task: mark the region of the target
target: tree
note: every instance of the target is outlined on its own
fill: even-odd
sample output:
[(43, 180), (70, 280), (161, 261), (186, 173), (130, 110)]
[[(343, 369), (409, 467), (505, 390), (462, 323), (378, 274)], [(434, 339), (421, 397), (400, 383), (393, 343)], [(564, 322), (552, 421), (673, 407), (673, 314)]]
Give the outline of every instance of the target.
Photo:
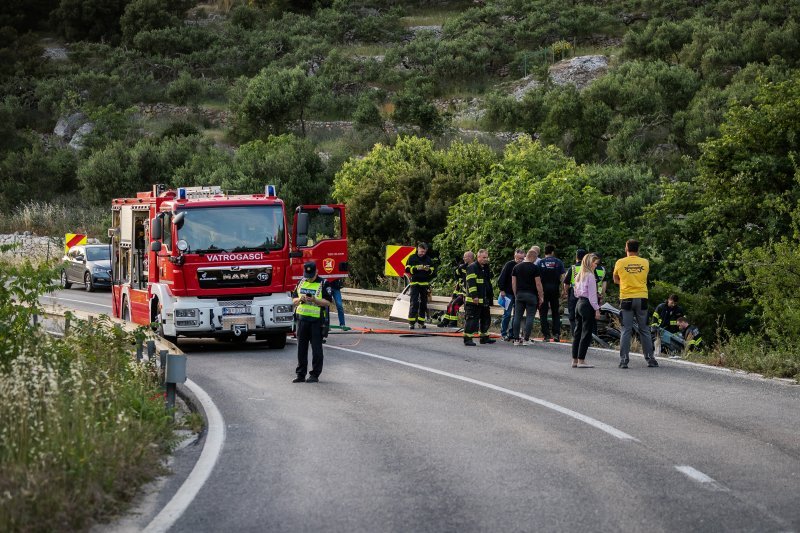
[(378, 109), (373, 100), (369, 95), (362, 95), (358, 102), (356, 109), (353, 114), (353, 121), (356, 129), (363, 130), (374, 128), (383, 129), (383, 120)]
[(186, 0), (171, 0), (167, 2), (160, 0), (132, 0), (125, 8), (120, 21), (123, 40), (127, 43), (132, 43), (135, 36), (141, 31), (161, 29), (181, 24), (184, 13), (192, 3)]
[(266, 141), (258, 140), (243, 144), (235, 153), (231, 173), (223, 178), (222, 185), (225, 190), (234, 190), (240, 194), (263, 193), (266, 184), (272, 184), (276, 186), (279, 195), (284, 201), (288, 209), (292, 210), (298, 205), (309, 203), (323, 203), (328, 200), (330, 191), (330, 179), (324, 171), (325, 167), (310, 142), (290, 134), (277, 136), (269, 136)]
[(284, 133), (289, 121), (296, 119), (300, 121), (303, 135), (305, 135), (304, 113), (314, 91), (314, 82), (297, 66), (292, 69), (264, 69), (247, 83), (240, 100), (232, 103), (235, 119), (234, 130), (240, 138), (265, 138), (269, 135)]
[(495, 159), (493, 152), (487, 147), (478, 143), (466, 144), (458, 142), (451, 144), (447, 150), (435, 150), (431, 140), (415, 137), (400, 137), (394, 147), (377, 144), (363, 159), (350, 159), (334, 177), (334, 198), (348, 205), (350, 251), (353, 277), (362, 285), (373, 285), (382, 271), (384, 247), (388, 244), (413, 243), (417, 241), (429, 241), (444, 229), (448, 210), (459, 194), (476, 189), (480, 176), (488, 172)]
[(51, 17), (55, 25), (66, 39), (75, 41), (86, 40), (93, 41), (108, 40), (114, 42), (118, 42), (120, 35), (120, 19), (126, 7), (132, 0), (61, 0), (58, 8), (52, 12)]
[(439, 135), (444, 132), (445, 121), (436, 108), (423, 93), (423, 92), (413, 87), (409, 87), (395, 96), (395, 110), (393, 114), (393, 119), (400, 123), (418, 126), (423, 133), (428, 133), (434, 135)]
[(450, 210), (445, 229), (433, 241), (442, 258), (455, 261), (467, 249), (487, 248), (496, 265), (512, 254), (514, 247), (553, 243), (567, 256), (580, 246), (612, 257), (630, 234), (630, 230), (615, 208), (616, 201), (613, 196), (604, 194), (589, 183), (586, 168), (578, 165), (554, 146), (544, 146), (526, 136), (507, 147), (502, 161), (494, 166), (489, 174), (482, 178), (476, 191), (463, 193)]

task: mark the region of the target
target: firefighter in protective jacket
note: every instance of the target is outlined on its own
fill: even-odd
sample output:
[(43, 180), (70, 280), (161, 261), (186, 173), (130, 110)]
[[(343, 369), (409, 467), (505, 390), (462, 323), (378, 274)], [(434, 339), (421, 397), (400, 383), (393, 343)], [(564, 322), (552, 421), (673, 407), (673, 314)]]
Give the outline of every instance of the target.
[(464, 331), (464, 345), (469, 346), (475, 346), (474, 337), (479, 336), (481, 344), (490, 344), (496, 342), (487, 335), (491, 320), (490, 309), (494, 299), (492, 285), (491, 286), (492, 275), (489, 265), (489, 259), (488, 252), (484, 249), (480, 249), (477, 255), (477, 260), (467, 268), (466, 283), (467, 287), (466, 304), (466, 321)]
[(464, 262), (456, 267), (454, 271), (455, 287), (450, 301), (439, 325), (441, 327), (457, 327), (458, 319), (458, 313), (465, 300), (467, 268), (476, 260), (472, 251), (466, 251), (463, 257)]
[(416, 324), (423, 329), (426, 327), (425, 323), (427, 312), (427, 301), (430, 284), (433, 276), (434, 268), (430, 258), (427, 254), (428, 247), (426, 243), (420, 242), (417, 247), (417, 253), (411, 256), (406, 263), (405, 273), (409, 280), (410, 288), (409, 328), (414, 329)]

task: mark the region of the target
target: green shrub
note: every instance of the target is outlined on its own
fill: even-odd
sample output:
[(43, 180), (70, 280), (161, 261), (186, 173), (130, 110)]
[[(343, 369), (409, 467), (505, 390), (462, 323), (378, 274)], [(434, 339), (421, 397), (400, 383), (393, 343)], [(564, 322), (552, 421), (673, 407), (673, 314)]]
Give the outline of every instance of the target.
[(85, 529), (97, 518), (119, 510), (141, 485), (162, 471), (160, 456), (169, 448), (172, 437), (170, 416), (165, 412), (154, 366), (135, 362), (130, 349), (136, 335), (142, 336), (143, 332), (127, 333), (106, 319), (90, 322), (73, 319), (68, 336), (62, 339), (45, 334), (41, 325), (34, 325), (30, 316), (41, 313), (37, 301), (43, 293), (55, 288), (51, 283), (56, 273), (45, 265), (34, 267), (27, 263), (21, 266), (0, 265), (0, 495), (0, 528), (4, 531), (45, 531)]

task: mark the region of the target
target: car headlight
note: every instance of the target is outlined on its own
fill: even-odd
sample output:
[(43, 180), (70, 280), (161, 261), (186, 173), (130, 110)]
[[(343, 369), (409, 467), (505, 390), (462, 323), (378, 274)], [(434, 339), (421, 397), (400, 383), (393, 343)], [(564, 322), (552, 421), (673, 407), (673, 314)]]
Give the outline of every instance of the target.
[(194, 308), (190, 308), (188, 309), (175, 309), (174, 313), (175, 317), (189, 317), (194, 318), (198, 316), (199, 309)]
[(280, 313), (283, 314), (288, 313), (292, 313), (293, 311), (293, 306), (291, 305), (276, 305), (274, 309), (276, 313)]
[(106, 273), (107, 271), (107, 269), (99, 266), (94, 266), (93, 268), (93, 272), (96, 273)]

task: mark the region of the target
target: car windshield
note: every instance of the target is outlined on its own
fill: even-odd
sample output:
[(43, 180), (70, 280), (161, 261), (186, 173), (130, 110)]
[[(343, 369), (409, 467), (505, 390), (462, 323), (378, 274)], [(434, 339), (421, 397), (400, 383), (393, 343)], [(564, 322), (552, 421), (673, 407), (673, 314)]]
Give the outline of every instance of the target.
[(178, 230), (178, 240), (185, 240), (189, 247), (186, 253), (266, 251), (283, 249), (284, 243), (284, 219), (282, 205), (254, 206), (192, 208), (185, 210), (183, 226)]
[(97, 261), (110, 260), (110, 254), (108, 246), (98, 246), (94, 247), (86, 247), (86, 257), (87, 261)]

